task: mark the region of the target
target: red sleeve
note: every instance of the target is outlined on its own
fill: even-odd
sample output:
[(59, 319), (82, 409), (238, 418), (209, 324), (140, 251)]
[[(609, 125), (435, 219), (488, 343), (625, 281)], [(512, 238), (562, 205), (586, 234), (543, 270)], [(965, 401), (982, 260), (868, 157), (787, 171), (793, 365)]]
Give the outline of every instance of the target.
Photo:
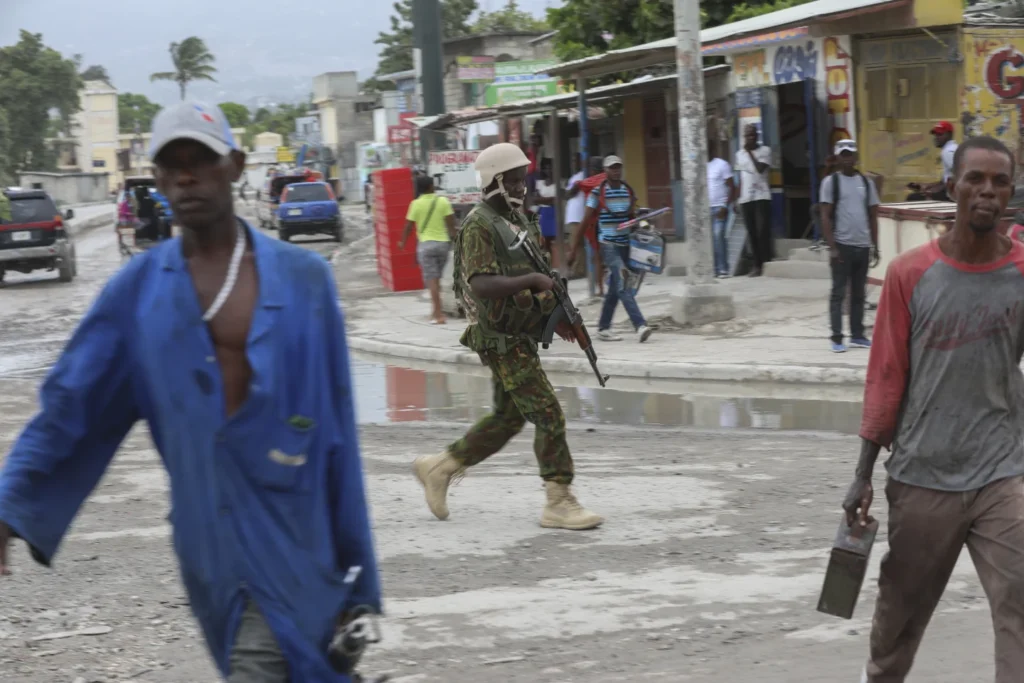
[(905, 254), (891, 263), (887, 271), (880, 298), (866, 378), (862, 421), (859, 436), (889, 449), (894, 437), (900, 408), (906, 391), (910, 368), (910, 340), (911, 324), (910, 301), (914, 288), (923, 273), (934, 259), (926, 253), (931, 244)]

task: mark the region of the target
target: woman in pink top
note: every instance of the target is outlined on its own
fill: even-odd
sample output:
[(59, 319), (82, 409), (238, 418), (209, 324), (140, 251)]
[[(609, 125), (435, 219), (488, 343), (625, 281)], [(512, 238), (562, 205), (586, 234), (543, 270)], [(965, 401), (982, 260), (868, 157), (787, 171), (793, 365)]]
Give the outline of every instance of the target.
[(132, 224), (136, 221), (130, 205), (127, 198), (121, 202), (118, 208), (118, 223), (123, 225)]

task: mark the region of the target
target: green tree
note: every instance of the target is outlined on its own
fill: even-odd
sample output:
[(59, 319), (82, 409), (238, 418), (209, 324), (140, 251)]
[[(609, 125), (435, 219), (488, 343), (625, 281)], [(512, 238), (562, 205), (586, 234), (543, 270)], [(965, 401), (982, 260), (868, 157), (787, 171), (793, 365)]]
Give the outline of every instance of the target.
[(11, 128), (6, 111), (0, 107), (0, 187), (14, 182), (14, 169), (11, 155), (12, 151), (11, 146), (12, 141)]
[(673, 3), (665, 0), (619, 0), (613, 3), (602, 0), (566, 0), (562, 7), (548, 9), (548, 22), (553, 30), (557, 31), (554, 48), (557, 56), (564, 61), (574, 60), (611, 50), (629, 47), (670, 37), (674, 34)]
[(250, 113), (247, 107), (241, 104), (233, 102), (224, 102), (219, 105), (226, 117), (231, 127), (234, 128), (247, 126), (250, 122)]
[(177, 83), (179, 87), (181, 99), (185, 99), (188, 84), (198, 80), (216, 81), (213, 75), (218, 71), (214, 65), (215, 58), (201, 38), (191, 36), (180, 43), (172, 42), (169, 49), (174, 71), (153, 73), (150, 77), (151, 81), (165, 80)]
[(537, 18), (519, 8), (517, 0), (508, 0), (507, 5), (500, 10), (492, 12), (481, 12), (472, 26), (472, 33), (496, 33), (526, 31), (544, 32), (550, 29), (547, 20)]
[(119, 126), (121, 133), (131, 133), (135, 131), (135, 123), (139, 123), (139, 130), (145, 132), (151, 129), (153, 119), (161, 109), (161, 105), (151, 102), (145, 95), (130, 93), (119, 93), (118, 98)]
[[(548, 22), (553, 30), (559, 31), (554, 40), (556, 55), (565, 62), (616, 49), (620, 49), (668, 38), (674, 35), (674, 9), (671, 0), (618, 0), (612, 3), (605, 0), (566, 0), (561, 7), (548, 9)], [(800, 4), (810, 0), (750, 0), (744, 3), (733, 0), (701, 0), (702, 27), (711, 27)]]
[[(394, 14), (390, 17), (391, 25), (390, 31), (379, 33), (375, 43), (382, 46), (375, 75), (384, 75), (414, 69), (413, 57), (414, 37), (412, 23), (412, 10), (413, 0), (399, 0), (393, 4)], [(471, 33), (469, 19), (478, 8), (477, 0), (441, 0), (442, 26), (444, 39), (458, 38)]]
[(81, 77), (83, 81), (102, 81), (111, 84), (111, 80), (104, 66), (100, 65), (91, 65), (81, 72)]
[(745, 2), (735, 3), (733, 8), (726, 20), (726, 23), (734, 22), (793, 7), (807, 3), (812, 0), (774, 0), (774, 2), (757, 2), (747, 3)]
[(367, 93), (372, 93), (392, 91), (396, 90), (398, 86), (393, 82), (379, 79), (374, 76), (363, 81), (360, 86), (361, 91)]
[(79, 92), (82, 86), (78, 65), (55, 50), (44, 45), (41, 35), (22, 30), (18, 44), (0, 48), (0, 168), (5, 169), (9, 175), (26, 168), (47, 169), (53, 166), (54, 158), (45, 141), (51, 110), (56, 110), (61, 120), (61, 129), (69, 131), (72, 117), (79, 109)]
[(244, 144), (251, 145), (253, 136), (263, 132), (272, 132), (280, 134), (284, 137), (284, 143), (287, 144), (289, 136), (295, 132), (295, 122), (297, 118), (305, 116), (312, 107), (311, 100), (294, 104), (287, 103), (279, 105), (273, 109), (260, 108), (256, 113), (251, 124), (247, 127)]

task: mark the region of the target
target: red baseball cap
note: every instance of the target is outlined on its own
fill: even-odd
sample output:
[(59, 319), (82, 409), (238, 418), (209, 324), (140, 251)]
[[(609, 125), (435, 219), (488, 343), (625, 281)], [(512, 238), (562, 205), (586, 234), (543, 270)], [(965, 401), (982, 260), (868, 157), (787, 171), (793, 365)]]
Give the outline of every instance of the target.
[(939, 121), (931, 130), (931, 134), (941, 134), (945, 133), (954, 134), (954, 127), (950, 122), (946, 121)]

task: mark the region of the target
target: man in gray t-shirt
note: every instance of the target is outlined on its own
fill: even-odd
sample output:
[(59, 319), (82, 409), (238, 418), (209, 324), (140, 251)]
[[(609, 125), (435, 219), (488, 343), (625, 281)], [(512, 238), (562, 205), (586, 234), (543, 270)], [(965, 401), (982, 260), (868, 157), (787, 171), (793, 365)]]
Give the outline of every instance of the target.
[(869, 349), (872, 343), (866, 337), (863, 323), (867, 276), (870, 265), (872, 249), (877, 249), (877, 207), (880, 202), (874, 183), (856, 170), (857, 148), (855, 141), (846, 139), (838, 142), (834, 150), (840, 171), (828, 176), (822, 182), (819, 198), (823, 236), (829, 245), (833, 284), (830, 302), (830, 315), (832, 338), (832, 350), (838, 354), (848, 350), (843, 342), (842, 312), (847, 286), (851, 291), (850, 314), (850, 346)]
[(872, 523), (869, 513), (875, 495), (871, 477), (881, 449), (890, 448), (883, 505), (887, 503), (888, 551), (881, 562), (876, 605), (869, 639), (870, 657), (861, 680), (865, 683), (903, 683), (910, 671), (928, 625), (966, 545), (991, 608), (995, 672), (965, 676), (961, 680), (1021, 683), (1024, 679), (1024, 373), (1024, 245), (1005, 236), (999, 225), (1014, 190), (1015, 154), (997, 139), (975, 135), (960, 145), (947, 189), (957, 206), (954, 226), (939, 238), (898, 255), (887, 267), (866, 377), (861, 428), (861, 451), (854, 479), (842, 504), (851, 533)]

